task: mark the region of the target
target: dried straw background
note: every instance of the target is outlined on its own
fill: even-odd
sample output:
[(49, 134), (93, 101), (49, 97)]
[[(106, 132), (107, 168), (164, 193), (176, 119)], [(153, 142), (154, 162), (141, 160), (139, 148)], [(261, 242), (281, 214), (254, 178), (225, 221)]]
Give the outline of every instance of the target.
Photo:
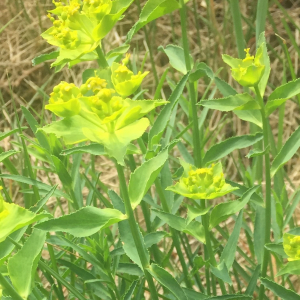
[[(0, 34), (0, 132), (16, 127), (16, 117), (14, 111), (14, 102), (20, 116), (20, 106), (23, 105), (34, 110), (36, 118), (40, 122), (40, 117), (46, 98), (56, 84), (63, 80), (80, 84), (82, 71), (96, 65), (92, 63), (83, 63), (71, 69), (64, 68), (62, 72), (55, 74), (49, 63), (46, 63), (33, 67), (31, 62), (33, 58), (41, 54), (53, 51), (54, 47), (48, 44), (39, 35), (51, 25), (46, 16), (46, 11), (52, 8), (51, 0), (0, 0), (0, 28), (15, 17), (14, 21)], [(208, 8), (206, 0), (197, 0), (195, 8), (192, 1), (188, 4), (190, 8), (188, 30), (191, 53), (195, 60), (204, 62), (215, 71), (224, 66), (220, 77), (237, 87), (230, 77), (229, 70), (221, 60), (221, 54), (225, 53), (237, 56), (232, 20), (227, 0), (211, 0)], [(165, 46), (169, 44), (181, 44), (181, 31), (179, 13), (175, 12), (172, 17), (166, 16), (147, 26), (153, 51), (157, 71), (159, 77), (168, 66), (168, 59), (162, 52), (156, 51), (160, 45)], [(104, 41), (105, 50), (108, 50), (123, 44), (127, 32), (138, 18), (139, 12), (137, 5), (133, 4), (124, 17)], [(289, 41), (281, 20), (284, 16), (275, 4), (270, 3), (269, 13), (275, 21), (278, 33), (281, 37), (287, 40), (287, 44), (295, 71), (299, 77), (298, 63), (299, 59), (297, 53)], [(300, 118), (299, 106), (294, 102), (288, 101), (286, 105), (284, 129), (284, 141), (298, 127)], [(229, 114), (230, 123), (223, 127), (217, 135), (215, 142), (221, 141), (226, 137), (249, 133), (249, 126), (234, 116)], [(116, 172), (107, 158), (98, 158), (99, 168), (103, 173), (101, 180), (113, 188), (118, 189)], [(243, 27), (245, 35), (249, 33), (248, 27), (253, 25), (257, 1), (247, 0), (240, 1), (241, 11), (248, 23), (244, 22)], [(283, 81), (283, 66), (277, 56), (271, 53), (271, 84), (275, 87)], [(138, 53), (141, 62), (148, 48), (143, 30), (140, 30), (133, 39), (130, 51)], [(280, 0), (290, 17), (299, 25), (300, 5), (300, 0)], [(298, 187), (300, 182), (299, 157), (297, 156), (287, 164), (286, 169), (294, 185)], [(266, 40), (272, 46), (280, 58), (285, 56), (271, 25), (267, 20), (266, 29)], [(216, 130), (223, 115), (218, 110), (209, 114), (207, 123), (210, 131)], [(151, 98), (155, 89), (154, 76), (149, 74), (142, 85), (148, 89), (147, 97)], [(233, 180), (239, 177), (232, 159), (228, 159), (226, 166), (226, 173)], [(275, 138), (277, 133), (278, 114), (274, 113), (271, 117), (271, 124)], [(200, 32), (201, 41), (198, 41), (193, 9), (196, 9)], [(13, 148), (9, 138), (0, 142), (0, 146), (7, 150)], [(199, 98), (202, 95), (207, 85), (204, 80), (199, 83)], [(300, 45), (299, 31), (291, 27), (297, 44)], [(255, 38), (250, 38), (247, 46), (253, 51), (255, 47)], [(151, 65), (148, 57), (144, 68), (151, 71)], [(47, 177), (42, 172), (38, 175), (40, 180), (48, 181)], [(166, 98), (170, 91), (166, 84), (164, 91)], [(49, 112), (44, 112), (46, 121), (51, 119)], [(13, 190), (14, 198), (18, 198), (18, 189)], [(294, 190), (288, 184), (288, 188), (291, 194)], [(179, 74), (174, 73), (174, 78), (179, 78)], [(242, 151), (243, 157), (248, 151)], [(267, 94), (272, 91), (267, 88)], [(300, 287), (295, 277), (295, 283)], [(300, 214), (299, 207), (296, 215)], [(240, 244), (246, 249), (247, 245)], [(244, 159), (246, 166), (248, 159)], [(59, 181), (53, 176), (54, 181)]]

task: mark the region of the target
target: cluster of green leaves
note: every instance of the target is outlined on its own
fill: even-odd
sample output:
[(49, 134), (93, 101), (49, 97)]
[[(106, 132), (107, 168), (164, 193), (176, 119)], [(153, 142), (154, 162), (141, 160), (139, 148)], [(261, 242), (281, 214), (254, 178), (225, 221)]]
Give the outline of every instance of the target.
[[(83, 74), (81, 87), (63, 82), (55, 88), (46, 107), (63, 119), (42, 127), (24, 106), (21, 110), (35, 138), (29, 138), (22, 132), (28, 128), (20, 127), (0, 134), (0, 140), (17, 133), (21, 143), (14, 143), (20, 150), (0, 151), (0, 160), (9, 172), (0, 175), (1, 179), (12, 180), (20, 185), (24, 198), (25, 209), (13, 203), (9, 189), (3, 184), (3, 198), (0, 194), (0, 296), (4, 299), (22, 300), (65, 299), (66, 289), (69, 299), (117, 300), (134, 299), (176, 299), (180, 300), (205, 299), (252, 299), (258, 295), (259, 300), (266, 299), (265, 288), (285, 300), (300, 299), (289, 279), (290, 274), (300, 275), (300, 231), (292, 217), (300, 199), (299, 190), (289, 197), (284, 182), (286, 175), (282, 166), (295, 155), (299, 147), (300, 128), (296, 129), (283, 146), (276, 143), (270, 131), (268, 118), (275, 110), (284, 106), (285, 102), (300, 93), (300, 80), (296, 79), (275, 88), (265, 101), (263, 99), (270, 72), (270, 63), (264, 33), (259, 34), (256, 56), (251, 56), (246, 49), (246, 57), (237, 59), (224, 54), (223, 59), (232, 69), (232, 77), (246, 89), (240, 93), (221, 79), (204, 62), (195, 62), (189, 53), (186, 28), (185, 0), (148, 0), (142, 10), (138, 21), (128, 33), (124, 45), (104, 54), (101, 41), (133, 1), (129, 0), (75, 0), (54, 2), (56, 8), (50, 12), (57, 17), (49, 16), (54, 25), (42, 35), (50, 43), (59, 47), (58, 51), (34, 59), (34, 65), (56, 57), (56, 70), (88, 60), (98, 60), (99, 68), (86, 70)], [(166, 72), (162, 75), (153, 100), (141, 100), (145, 91), (139, 87), (145, 74), (129, 71), (127, 56), (120, 65), (120, 60), (128, 50), (134, 34), (150, 22), (180, 8), (182, 28), (183, 47), (172, 45), (160, 48), (169, 59), (171, 67), (181, 74), (179, 81), (175, 83)], [(213, 134), (207, 129), (205, 119), (213, 109), (233, 113), (242, 120), (253, 124), (254, 131), (247, 135), (234, 136), (217, 143)], [(247, 157), (252, 164), (246, 168), (242, 160), (234, 163), (245, 172), (240, 171), (242, 184), (225, 180), (221, 164), (234, 151), (252, 147)], [(108, 156), (115, 164), (119, 177), (120, 193), (115, 192), (102, 183), (96, 171), (96, 156)], [(61, 187), (37, 180), (37, 171), (41, 168), (48, 173), (56, 173), (60, 180)], [(8, 158), (23, 153), (24, 169), (20, 173)], [(57, 198), (55, 209), (60, 208), (61, 217), (53, 217), (46, 204), (51, 197)], [(166, 80), (172, 92), (167, 102), (159, 100), (162, 87)], [(208, 83), (204, 96), (197, 101), (197, 86), (201, 78)], [(249, 255), (238, 245), (242, 228), (247, 239)], [(231, 217), (236, 221), (231, 231), (221, 224)], [(145, 227), (138, 222), (137, 207), (141, 207)], [(274, 257), (279, 271), (276, 275), (270, 261), (270, 254)], [(189, 235), (198, 241), (196, 250), (190, 246)], [(152, 111), (152, 127), (145, 132), (150, 123), (145, 115)], [(237, 252), (245, 261), (245, 267), (238, 264), (236, 256)], [(171, 260), (174, 247), (179, 259), (178, 264)], [(210, 200), (222, 197), (222, 203), (213, 206)], [(67, 211), (61, 205), (61, 197), (69, 203)], [(174, 147), (181, 154), (181, 161), (174, 157)], [(212, 99), (218, 89), (224, 98)], [(130, 170), (128, 185), (124, 173), (124, 168)], [(224, 196), (230, 192), (239, 198), (233, 200)], [(186, 127), (180, 120), (187, 118), (191, 124)], [(282, 276), (282, 284), (276, 283), (275, 276)], [(205, 99), (211, 86), (215, 86), (209, 98)], [(83, 155), (90, 155), (89, 163), (82, 160)], [(156, 115), (154, 109), (165, 104)], [(222, 239), (216, 239), (215, 231), (220, 233)], [(38, 162), (32, 167), (31, 156)], [(256, 165), (263, 163), (265, 167), (264, 171)], [(207, 142), (214, 144), (205, 151)], [(261, 188), (264, 176), (266, 189)], [(188, 84), (188, 96), (183, 92)], [(83, 188), (89, 192), (83, 198)], [(270, 155), (275, 158), (270, 165)], [(164, 251), (158, 246), (165, 244)]]

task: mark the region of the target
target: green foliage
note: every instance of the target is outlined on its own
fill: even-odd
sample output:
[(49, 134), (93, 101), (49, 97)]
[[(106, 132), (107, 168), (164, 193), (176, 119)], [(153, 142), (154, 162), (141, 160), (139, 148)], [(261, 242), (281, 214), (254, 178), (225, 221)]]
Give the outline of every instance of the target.
[[(56, 0), (48, 16), (53, 25), (41, 35), (58, 50), (33, 58), (33, 66), (54, 59), (55, 72), (60, 71), (66, 64), (70, 68), (82, 62), (91, 62), (92, 67), (79, 74), (82, 82), (78, 84), (62, 81), (55, 86), (49, 97), (44, 90), (49, 82), (36, 90), (48, 101), (44, 107), (52, 114), (52, 122), (35, 108), (34, 97), (19, 110), (15, 107), (16, 128), (0, 133), (0, 140), (6, 147), (6, 141), (11, 139), (13, 148), (0, 147), (1, 180), (0, 213), (0, 299), (56, 300), (73, 299), (87, 300), (172, 299), (189, 300), (200, 299), (266, 299), (266, 288), (271, 298), (300, 299), (289, 275), (300, 275), (300, 231), (293, 217), (300, 200), (300, 194), (287, 172), (280, 168), (296, 155), (300, 144), (299, 128), (283, 143), (283, 127), (286, 101), (300, 95), (300, 82), (297, 78), (286, 45), (282, 44), (285, 56), (271, 48), (275, 42), (265, 37), (264, 30), (267, 14), (276, 33), (276, 25), (267, 11), (268, 3), (248, 5), (256, 10), (256, 28), (245, 16), (239, 1), (229, 0), (233, 20), (224, 18), (224, 34), (217, 31), (219, 20), (211, 0), (201, 4), (204, 15), (197, 16), (197, 1), (179, 0), (148, 0), (141, 9), (139, 0)], [(231, 75), (237, 83), (230, 84), (225, 81), (225, 72), (212, 53), (205, 53), (205, 63), (198, 59), (204, 56), (190, 50), (187, 23), (195, 24), (200, 50), (202, 41), (199, 23), (207, 25), (217, 49), (227, 49), (227, 28), (234, 29), (239, 59), (223, 54), (223, 61), (231, 67)], [(173, 44), (156, 47), (151, 44), (162, 27), (154, 21), (163, 16), (171, 19)], [(112, 43), (106, 38), (130, 6), (130, 20), (138, 20), (129, 31), (127, 25), (121, 28), (124, 44)], [(140, 43), (135, 43), (135, 34), (143, 27), (154, 79), (147, 73), (147, 54), (141, 62)], [(279, 65), (287, 60), (289, 70), (283, 64), (283, 84), (279, 86), (270, 74), (270, 60), (275, 56)], [(279, 107), (278, 129), (268, 118)], [(245, 44), (252, 48), (254, 33), (256, 38), (256, 55), (250, 56), (250, 48), (242, 52)], [(171, 67), (156, 69), (158, 57), (162, 67), (167, 57)], [(289, 37), (293, 36), (287, 23), (282, 19)], [(175, 30), (174, 23), (180, 23), (182, 32)], [(3, 112), (6, 120), (8, 104), (4, 103)], [(238, 136), (239, 124), (246, 128)], [(291, 38), (293, 45), (299, 53), (297, 43)], [(243, 122), (236, 124), (233, 114)], [(273, 280), (281, 275), (280, 284)], [(180, 21), (173, 12), (178, 9)], [(140, 12), (136, 17), (135, 4)], [(276, 0), (279, 9), (286, 12)], [(235, 201), (230, 193), (238, 197)]]
[(8, 272), (13, 285), (18, 293), (26, 300), (32, 290), (36, 270), (41, 253), (46, 237), (46, 233), (42, 231), (35, 229), (23, 246), (13, 257), (9, 259), (8, 264)]

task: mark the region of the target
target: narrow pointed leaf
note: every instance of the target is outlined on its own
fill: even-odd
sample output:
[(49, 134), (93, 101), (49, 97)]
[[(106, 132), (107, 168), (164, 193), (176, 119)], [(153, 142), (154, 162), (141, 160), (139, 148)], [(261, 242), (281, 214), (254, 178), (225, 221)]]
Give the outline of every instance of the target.
[(290, 160), (297, 151), (300, 146), (300, 125), (292, 134), (283, 146), (277, 155), (274, 159), (274, 160), (271, 167), (271, 176), (274, 176), (276, 173), (284, 164)]
[(176, 86), (176, 87), (169, 98), (168, 101), (170, 102), (164, 106), (156, 120), (153, 126), (150, 130), (149, 133), (149, 137), (148, 137), (150, 145), (149, 146), (149, 150), (152, 150), (153, 146), (159, 143), (164, 131), (168, 124), (170, 119), (171, 114), (180, 97), (182, 94), (188, 79), (189, 75), (190, 74), (185, 74), (180, 81)]
[(234, 261), (236, 252), (237, 245), (239, 237), (243, 219), (243, 210), (241, 210), (237, 219), (235, 223), (235, 226), (232, 233), (229, 238), (227, 243), (221, 255), (220, 260), (220, 261), (224, 261), (226, 266), (228, 270), (230, 269)]
[(120, 211), (113, 209), (108, 208), (106, 209), (101, 209), (94, 207), (85, 207), (71, 214), (62, 216), (62, 217), (50, 220), (38, 224), (34, 227), (46, 231), (56, 231), (67, 232), (77, 237), (84, 237), (89, 236), (111, 225), (119, 222), (127, 218)]
[(294, 291), (287, 289), (284, 287), (270, 280), (265, 278), (261, 278), (260, 280), (263, 285), (268, 289), (272, 291), (275, 295), (279, 297), (283, 300), (300, 300), (300, 295), (295, 293)]
[(247, 191), (239, 200), (222, 203), (215, 206), (211, 213), (210, 220), (210, 229), (214, 228), (217, 225), (228, 218), (230, 216), (238, 212), (242, 209), (243, 209), (250, 199), (253, 193), (257, 190), (258, 186), (255, 186)]
[(254, 144), (259, 141), (263, 138), (263, 134), (261, 133), (257, 133), (253, 135), (247, 135), (234, 137), (230, 138), (211, 147), (206, 153), (204, 157), (203, 162), (204, 164), (208, 164), (221, 159), (233, 151), (237, 149), (240, 149), (248, 147)]
[(164, 286), (174, 295), (176, 299), (181, 300), (188, 300), (182, 288), (170, 273), (159, 266), (155, 264), (151, 264), (151, 265), (147, 270), (158, 282)]
[(146, 193), (157, 177), (168, 158), (168, 151), (178, 142), (174, 141), (170, 144), (155, 157), (145, 162), (132, 173), (130, 179), (128, 188), (129, 192), (130, 201), (133, 208), (137, 207)]
[(8, 272), (13, 285), (18, 293), (26, 300), (31, 291), (33, 286), (33, 279), (34, 281), (37, 266), (46, 237), (46, 233), (42, 231), (38, 230), (34, 230), (27, 240), (23, 246), (13, 257), (9, 259), (8, 264)]

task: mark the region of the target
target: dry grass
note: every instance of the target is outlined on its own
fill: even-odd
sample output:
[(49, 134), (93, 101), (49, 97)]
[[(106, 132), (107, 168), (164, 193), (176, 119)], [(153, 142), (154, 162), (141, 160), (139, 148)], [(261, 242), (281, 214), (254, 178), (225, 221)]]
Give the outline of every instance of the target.
[[(57, 83), (63, 80), (80, 84), (82, 71), (87, 68), (92, 67), (94, 63), (83, 63), (71, 69), (64, 68), (62, 72), (55, 74), (48, 62), (34, 67), (31, 62), (33, 58), (43, 53), (51, 52), (55, 49), (39, 36), (50, 24), (46, 16), (46, 10), (52, 7), (51, 0), (36, 1), (32, 0), (1, 0), (0, 5), (0, 28), (16, 16), (15, 20), (0, 34), (0, 103), (1, 107), (0, 118), (0, 131), (13, 128), (17, 122), (12, 102), (15, 102), (19, 113), (21, 104), (36, 111), (36, 118), (40, 122), (40, 114), (47, 95)], [(198, 61), (203, 61), (215, 71), (225, 66), (221, 59), (221, 53), (227, 53), (236, 56), (237, 53), (228, 1), (222, 0), (211, 1), (197, 0), (196, 5), (200, 36), (198, 36), (193, 11), (193, 0), (189, 4), (190, 10), (188, 11), (189, 29), (188, 33), (192, 56)], [(175, 12), (172, 17), (166, 16), (146, 27), (149, 33), (157, 71), (159, 78), (168, 65), (168, 59), (162, 52), (156, 51), (159, 45), (165, 46), (169, 44), (180, 44), (181, 33), (179, 13)], [(276, 86), (282, 82), (284, 73), (282, 63), (278, 57), (283, 58), (284, 54), (271, 25), (268, 21), (266, 27), (266, 39), (278, 56), (271, 54), (272, 69), (270, 79), (271, 85)], [(115, 28), (105, 40), (105, 48), (108, 50), (123, 44), (127, 32), (138, 18), (138, 7), (133, 4), (122, 21)], [(289, 100), (286, 105), (284, 124), (284, 141), (298, 127), (300, 118), (299, 105)], [(281, 20), (284, 16), (277, 6), (272, 4), (269, 11), (276, 24), (278, 34), (287, 40), (287, 44), (295, 71), (298, 73), (298, 54), (289, 41)], [(118, 188), (117, 175), (110, 161), (105, 158), (98, 158), (97, 163), (97, 169), (103, 173), (101, 180), (113, 188)], [(247, 124), (232, 116), (232, 122), (224, 127), (217, 135), (216, 142), (223, 140), (224, 136), (241, 135), (248, 133), (249, 129)], [(141, 29), (133, 39), (130, 51), (137, 51), (139, 59), (143, 59), (148, 48), (144, 37), (144, 33)], [(286, 170), (293, 184), (298, 187), (300, 183), (299, 160), (298, 155), (287, 164)], [(300, 1), (282, 0), (282, 4), (291, 18), (299, 25)], [(256, 8), (256, 1), (240, 1), (242, 14), (249, 20), (253, 20)], [(209, 131), (215, 130), (222, 116), (221, 112), (215, 111), (209, 115)], [(143, 83), (149, 89), (147, 97), (153, 96), (155, 88), (154, 76), (150, 74)], [(239, 178), (232, 159), (228, 159), (226, 173), (230, 175), (232, 179)], [(270, 120), (275, 138), (277, 134), (278, 113), (273, 113)], [(228, 69), (224, 67), (220, 76), (231, 84), (236, 85), (229, 76)], [(199, 84), (198, 93), (201, 98), (208, 84), (203, 80)], [(293, 27), (292, 32), (298, 45), (300, 45), (299, 31)], [(10, 140), (6, 139), (0, 143), (6, 151), (11, 147)], [(247, 46), (253, 50), (255, 46), (255, 38), (250, 38)], [(166, 84), (164, 88), (164, 94), (168, 97), (170, 91)], [(145, 68), (151, 71), (151, 65), (148, 57)], [(244, 34), (248, 35), (248, 26), (244, 21)], [(294, 189), (288, 184), (288, 189), (291, 194)], [(248, 250), (245, 242), (239, 246)], [(41, 180), (48, 181), (41, 172)], [(45, 111), (46, 119), (50, 119), (50, 115)], [(179, 74), (174, 73), (174, 78), (179, 78)], [(300, 286), (295, 277), (295, 284)], [(45, 84), (43, 90), (38, 89)], [(267, 94), (272, 91), (268, 87)], [(300, 215), (299, 207), (296, 215)], [(246, 166), (248, 160), (244, 159)], [(211, 7), (206, 7), (209, 2)], [(243, 156), (248, 153), (242, 152)], [(16, 195), (16, 190), (12, 193)]]

